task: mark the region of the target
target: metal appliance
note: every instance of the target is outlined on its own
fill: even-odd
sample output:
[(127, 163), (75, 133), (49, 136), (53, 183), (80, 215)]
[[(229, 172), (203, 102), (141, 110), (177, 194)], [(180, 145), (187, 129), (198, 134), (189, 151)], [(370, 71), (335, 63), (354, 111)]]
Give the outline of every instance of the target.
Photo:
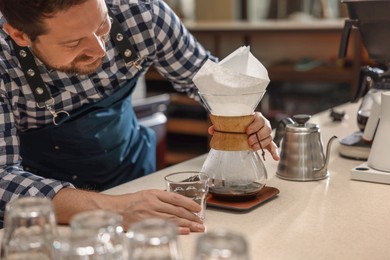
[[(341, 0), (346, 5), (350, 19), (346, 19), (340, 50), (340, 56), (345, 55), (346, 47), (348, 43), (348, 36), (352, 27), (358, 28), (369, 56), (378, 65), (370, 67), (363, 67), (361, 71), (360, 80), (360, 87), (355, 99), (356, 100), (363, 96), (363, 101), (358, 112), (360, 135), (365, 129), (367, 120), (371, 115), (371, 110), (379, 91), (382, 97), (382, 107), (381, 115), (372, 146), (368, 154), (368, 161), (351, 170), (351, 178), (357, 180), (390, 184), (390, 173), (387, 167), (382, 167), (384, 163), (388, 165), (383, 148), (388, 149), (387, 145), (387, 134), (382, 133), (387, 127), (382, 117), (385, 115), (383, 110), (388, 107), (388, 104), (383, 104), (383, 100), (390, 103), (390, 98), (383, 98), (388, 95), (390, 88), (390, 73), (389, 69), (390, 55), (390, 16), (387, 14), (390, 9), (390, 0)], [(349, 150), (353, 151), (352, 144)]]
[(340, 155), (345, 157), (367, 161), (371, 147), (371, 140), (364, 139), (364, 131), (374, 103), (374, 97), (379, 92), (390, 90), (390, 71), (389, 67), (390, 55), (390, 19), (388, 12), (390, 5), (390, 0), (342, 0), (342, 3), (346, 5), (350, 19), (346, 19), (340, 46), (339, 57), (345, 57), (348, 44), (348, 39), (352, 28), (357, 28), (361, 34), (363, 43), (367, 50), (370, 59), (374, 61), (375, 65), (362, 67), (359, 76), (359, 84), (357, 92), (352, 102), (356, 102), (362, 99), (361, 104), (357, 113), (357, 122), (359, 130), (340, 140)]

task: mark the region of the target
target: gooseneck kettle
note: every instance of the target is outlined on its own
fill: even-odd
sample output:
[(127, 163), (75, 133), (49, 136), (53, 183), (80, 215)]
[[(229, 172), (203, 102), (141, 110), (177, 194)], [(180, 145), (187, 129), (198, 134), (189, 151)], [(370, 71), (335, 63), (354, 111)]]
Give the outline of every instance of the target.
[(306, 122), (312, 117), (309, 115), (301, 114), (299, 115), (295, 115), (291, 118), (286, 118), (281, 120), (276, 129), (274, 141), (280, 148), (280, 160), (278, 164), (276, 175), (283, 179), (297, 181), (311, 181), (320, 180), (328, 177), (329, 175), (327, 168), (329, 161), (330, 148), (332, 141), (338, 137), (335, 136), (331, 137), (327, 144), (326, 155), (324, 154), (319, 125)]

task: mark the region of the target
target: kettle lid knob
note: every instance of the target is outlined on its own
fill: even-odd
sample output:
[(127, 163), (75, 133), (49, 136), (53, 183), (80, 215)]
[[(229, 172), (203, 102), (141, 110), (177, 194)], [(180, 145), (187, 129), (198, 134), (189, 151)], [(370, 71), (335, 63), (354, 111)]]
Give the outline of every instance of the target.
[(305, 126), (306, 122), (311, 118), (311, 115), (305, 114), (300, 114), (296, 115), (293, 115), (292, 119), (299, 125), (297, 126)]

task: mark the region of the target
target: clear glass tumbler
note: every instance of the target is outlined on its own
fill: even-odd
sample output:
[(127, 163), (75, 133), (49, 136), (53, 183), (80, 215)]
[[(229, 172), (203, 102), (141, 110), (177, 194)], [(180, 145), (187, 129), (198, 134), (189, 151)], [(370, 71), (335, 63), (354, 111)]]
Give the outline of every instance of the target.
[(206, 233), (202, 234), (197, 240), (195, 250), (194, 260), (249, 260), (248, 244), (245, 238), (240, 234), (224, 229), (219, 229)]
[(197, 202), (201, 207), (201, 211), (195, 214), (203, 221), (205, 218), (206, 203), (206, 199), (209, 189), (209, 176), (204, 173), (196, 171), (183, 171), (169, 174), (165, 177), (166, 189), (170, 192), (174, 192), (190, 198)]
[[(102, 255), (104, 252), (105, 258), (103, 259), (115, 259), (119, 260), (123, 259), (127, 259), (128, 254), (127, 249), (127, 241), (123, 230), (122, 223), (123, 219), (121, 215), (113, 212), (102, 210), (93, 210), (76, 214), (70, 221), (71, 232), (75, 233), (80, 232), (88, 233), (89, 235), (101, 242), (96, 245), (102, 244), (105, 250), (102, 250)], [(71, 239), (75, 240), (81, 235), (76, 235)], [(88, 241), (94, 241), (92, 238)]]
[(127, 233), (127, 236), (129, 240), (129, 259), (136, 260), (182, 260), (183, 258), (176, 231), (178, 229), (174, 223), (161, 219), (146, 219), (132, 225)]
[(58, 233), (54, 209), (52, 201), (46, 198), (38, 197), (22, 197), (8, 203), (5, 210), (4, 234), (2, 239), (1, 252), (1, 259), (12, 260), (36, 260), (55, 259), (55, 254), (53, 246), (54, 241), (58, 238)]
[(58, 260), (118, 260), (127, 259), (122, 256), (115, 253), (108, 247), (106, 241), (100, 237), (101, 238), (97, 237), (95, 232), (90, 230), (72, 230), (71, 232), (62, 235), (60, 239), (53, 244), (56, 250), (56, 255)]

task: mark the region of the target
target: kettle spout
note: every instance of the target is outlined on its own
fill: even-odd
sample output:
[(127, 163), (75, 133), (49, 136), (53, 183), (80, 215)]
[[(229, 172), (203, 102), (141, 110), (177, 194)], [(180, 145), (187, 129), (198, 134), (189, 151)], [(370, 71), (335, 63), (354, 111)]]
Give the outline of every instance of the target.
[(330, 154), (330, 150), (332, 142), (336, 139), (337, 139), (337, 136), (332, 136), (329, 140), (327, 145), (326, 152), (326, 156), (324, 164), (321, 168), (322, 169), (320, 169), (314, 171), (319, 172), (326, 171), (326, 170), (328, 166)]

